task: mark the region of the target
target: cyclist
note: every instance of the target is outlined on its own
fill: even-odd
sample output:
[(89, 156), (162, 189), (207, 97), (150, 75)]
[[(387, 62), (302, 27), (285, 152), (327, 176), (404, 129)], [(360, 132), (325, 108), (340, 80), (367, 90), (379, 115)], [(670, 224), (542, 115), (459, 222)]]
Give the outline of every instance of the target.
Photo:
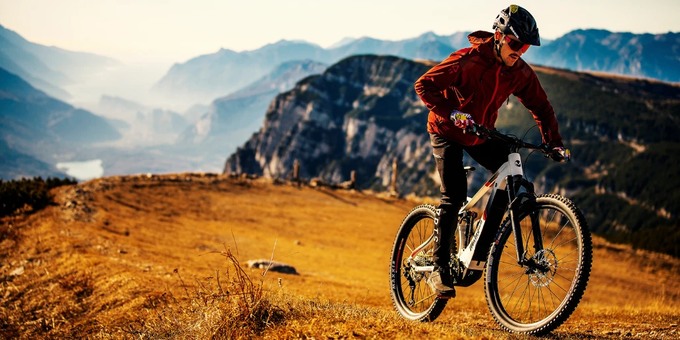
[(435, 269), (427, 281), (431, 288), (441, 296), (455, 296), (453, 277), (450, 272), (449, 265), (452, 240), (457, 223), (458, 212), (467, 197), (467, 181), (463, 163), (463, 150), (481, 165), (493, 173), (506, 161), (509, 151), (502, 141), (479, 139), (465, 131), (473, 122), (493, 129), (498, 114), (498, 110), (512, 93), (532, 114), (540, 129), (543, 141), (556, 151), (562, 161), (570, 160), (570, 153), (563, 145), (554, 111), (534, 71), (521, 57), (531, 45), (540, 46), (539, 32), (534, 17), (525, 9), (514, 4), (500, 11), (493, 24), (494, 32), (476, 31), (467, 36), (472, 46), (452, 53), (449, 57), (420, 77), (415, 84), (415, 90), (429, 110), (428, 127), (437, 168), (441, 181), (441, 198), (434, 227), (435, 239), (434, 261)]

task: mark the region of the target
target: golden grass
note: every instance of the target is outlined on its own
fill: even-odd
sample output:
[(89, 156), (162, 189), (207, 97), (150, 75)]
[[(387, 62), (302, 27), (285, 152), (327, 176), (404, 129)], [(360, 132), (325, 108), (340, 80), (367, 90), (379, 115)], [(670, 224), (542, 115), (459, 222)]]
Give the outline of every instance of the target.
[[(402, 219), (417, 202), (357, 193), (271, 184), (266, 182), (192, 176), (190, 181), (178, 181), (102, 179), (77, 186), (90, 192), (81, 203), (94, 210), (77, 219), (64, 205), (70, 199), (69, 188), (56, 189), (58, 204), (32, 215), (3, 220), (3, 230), (11, 232), (0, 243), (0, 338), (212, 338), (335, 338), (519, 338), (499, 330), (487, 309), (482, 284), (458, 289), (458, 297), (450, 301), (442, 316), (432, 324), (416, 324), (399, 319), (392, 309), (388, 285), (388, 264), (393, 238)], [(558, 338), (677, 338), (680, 315), (680, 260), (610, 244), (596, 236), (593, 271), (586, 294), (575, 314), (551, 336)], [(293, 265), (301, 275), (293, 275), (247, 269), (237, 263), (273, 255), (275, 260)], [(239, 296), (222, 293), (242, 284), (253, 295), (238, 305)], [(247, 320), (237, 318), (259, 300), (261, 313)], [(9, 275), (21, 267), (25, 269), (21, 275)]]

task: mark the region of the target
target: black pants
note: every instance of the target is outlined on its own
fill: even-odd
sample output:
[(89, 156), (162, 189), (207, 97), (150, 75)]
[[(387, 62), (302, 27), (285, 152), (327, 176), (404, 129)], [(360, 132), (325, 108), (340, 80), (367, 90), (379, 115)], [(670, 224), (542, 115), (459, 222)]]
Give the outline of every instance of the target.
[(431, 144), (441, 182), (441, 198), (437, 211), (439, 215), (435, 224), (435, 241), (434, 262), (437, 267), (448, 267), (454, 232), (457, 226), (458, 212), (467, 197), (467, 180), (463, 166), (463, 150), (483, 167), (493, 173), (499, 169), (501, 165), (507, 161), (509, 150), (506, 144), (497, 140), (487, 140), (481, 144), (473, 146), (466, 146), (447, 140), (436, 134), (430, 134)]

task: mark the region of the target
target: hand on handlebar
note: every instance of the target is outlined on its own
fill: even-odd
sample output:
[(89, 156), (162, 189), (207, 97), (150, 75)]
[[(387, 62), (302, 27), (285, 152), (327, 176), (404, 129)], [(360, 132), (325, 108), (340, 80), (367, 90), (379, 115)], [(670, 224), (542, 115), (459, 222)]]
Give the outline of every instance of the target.
[(565, 148), (566, 147), (554, 147), (553, 149), (552, 147), (552, 151), (550, 154), (550, 158), (558, 162), (568, 162), (572, 159), (571, 158), (570, 150)]
[[(534, 150), (540, 150), (544, 155), (558, 162), (569, 162), (571, 159), (571, 155), (570, 150), (562, 146), (558, 147), (551, 147), (546, 144), (536, 145), (529, 143), (527, 143), (513, 135), (506, 135), (495, 130), (476, 123), (470, 119), (466, 119), (471, 123), (465, 123), (462, 128), (464, 132), (473, 134), (478, 138), (487, 139), (494, 139), (502, 141), (512, 146), (516, 153), (520, 148), (524, 148)], [(456, 111), (450, 116), (453, 121), (455, 114), (460, 114), (470, 116)]]
[(451, 121), (453, 121), (455, 126), (464, 130), (465, 131), (472, 128), (474, 123), (475, 123), (470, 114), (464, 113), (457, 110), (455, 110), (451, 113), (450, 117)]

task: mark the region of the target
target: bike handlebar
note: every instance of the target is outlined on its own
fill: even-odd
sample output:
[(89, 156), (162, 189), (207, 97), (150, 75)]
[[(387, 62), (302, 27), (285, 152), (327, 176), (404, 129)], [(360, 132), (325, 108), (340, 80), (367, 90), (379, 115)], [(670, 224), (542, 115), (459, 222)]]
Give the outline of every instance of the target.
[(494, 129), (490, 129), (482, 125), (474, 123), (468, 128), (464, 129), (464, 132), (473, 134), (480, 138), (487, 138), (500, 140), (517, 148), (517, 149), (521, 148), (541, 151), (545, 157), (558, 161), (562, 158), (561, 155), (547, 145), (543, 144), (537, 145), (525, 142), (517, 137), (503, 134)]

